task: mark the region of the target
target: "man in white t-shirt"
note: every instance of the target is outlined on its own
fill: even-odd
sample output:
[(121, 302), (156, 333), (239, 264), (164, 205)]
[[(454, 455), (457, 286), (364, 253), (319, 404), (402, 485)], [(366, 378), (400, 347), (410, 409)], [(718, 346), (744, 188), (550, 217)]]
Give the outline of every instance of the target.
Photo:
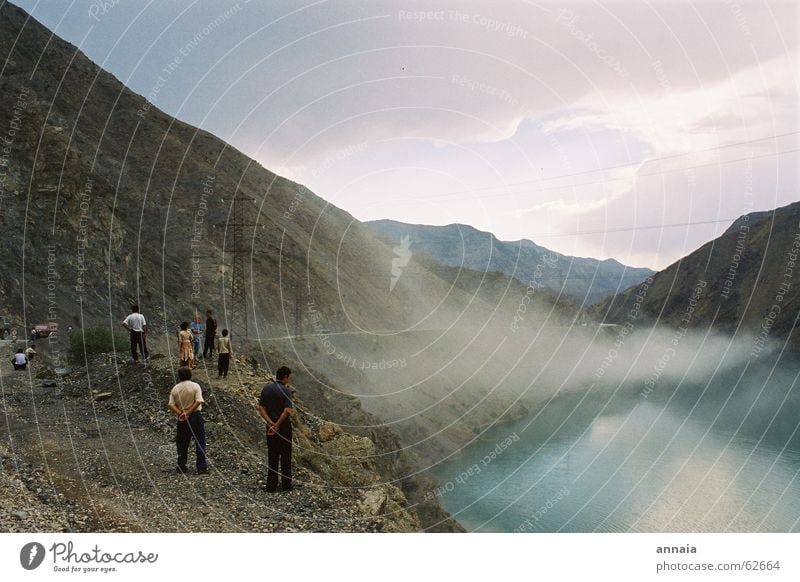
[(178, 371), (179, 382), (171, 390), (168, 404), (171, 411), (177, 415), (178, 419), (176, 435), (177, 457), (177, 472), (187, 474), (188, 447), (193, 437), (195, 441), (196, 463), (197, 474), (204, 474), (208, 472), (206, 457), (206, 447), (204, 421), (201, 411), (204, 402), (200, 385), (191, 381), (192, 372), (190, 367), (181, 367)]
[(21, 348), (16, 351), (18, 352), (12, 357), (12, 363), (15, 370), (25, 370), (27, 366), (28, 361), (26, 356)]
[(144, 316), (139, 311), (139, 305), (132, 305), (131, 312), (122, 323), (123, 327), (130, 332), (131, 344), (131, 352), (134, 363), (138, 363), (137, 347), (146, 361), (149, 357), (149, 353), (146, 344), (147, 326)]

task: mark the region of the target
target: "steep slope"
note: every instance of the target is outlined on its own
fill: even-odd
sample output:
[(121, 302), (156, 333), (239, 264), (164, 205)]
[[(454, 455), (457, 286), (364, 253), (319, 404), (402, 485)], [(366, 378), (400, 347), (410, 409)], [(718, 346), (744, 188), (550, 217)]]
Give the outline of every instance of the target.
[(752, 213), (740, 217), (719, 237), (653, 276), (651, 284), (634, 287), (596, 306), (596, 313), (610, 323), (624, 323), (633, 311), (640, 312), (643, 321), (659, 321), (679, 328), (690, 327), (710, 328), (730, 334), (752, 335), (752, 354), (757, 355), (768, 342), (788, 343), (796, 349), (800, 346), (798, 335), (794, 330), (800, 308), (800, 206), (799, 202), (767, 212)]
[[(414, 288), (402, 284), (393, 296), (375, 292), (380, 282), (359, 281), (358, 272), (371, 263), (391, 264), (391, 251), (344, 212), (330, 206), (303, 187), (275, 176), (211, 135), (174, 120), (129, 91), (74, 48), (49, 33), (20, 10), (6, 3), (0, 9), (0, 49), (5, 67), (0, 75), (0, 88), (17, 102), (0, 110), (0, 123), (5, 141), (2, 181), (3, 275), (0, 281), (0, 308), (19, 331), (43, 320), (83, 328), (100, 325), (116, 328), (132, 300), (140, 302), (148, 318), (154, 352), (170, 354), (175, 365), (173, 341), (160, 342), (158, 332), (172, 332), (172, 324), (210, 306), (226, 306), (225, 285), (230, 285), (231, 254), (223, 257), (222, 248), (231, 244), (228, 222), (233, 192), (241, 192), (255, 200), (247, 214), (248, 251), (255, 251), (247, 266), (248, 300), (251, 328), (264, 335), (286, 335), (299, 300), (302, 314), (312, 300), (333, 325), (344, 326), (348, 321), (340, 306), (340, 293), (365, 308), (355, 313), (359, 325), (392, 326), (404, 316), (395, 307), (405, 300), (423, 304)], [(405, 473), (385, 476), (410, 489), (425, 487), (413, 468), (404, 467), (401, 448), (389, 430), (379, 428), (380, 420), (352, 412), (346, 415), (357, 429), (368, 425), (381, 450), (379, 461), (392, 456)], [(330, 384), (316, 391), (327, 390), (327, 408), (346, 409), (352, 400)], [(66, 361), (66, 349), (58, 342), (50, 344), (56, 367)], [(433, 523), (446, 523), (446, 517), (434, 502), (425, 511)], [(291, 361), (291, 356), (273, 352), (268, 363), (273, 367)], [(337, 262), (342, 246), (355, 249)], [(436, 277), (430, 277), (433, 287), (449, 288)], [(218, 308), (220, 322), (226, 326), (227, 310)], [(239, 330), (231, 328), (235, 343), (243, 340)]]
[[(153, 350), (176, 364), (173, 325), (213, 306), (222, 327), (230, 327), (235, 349), (253, 340), (252, 352), (269, 370), (287, 362), (305, 377), (299, 388), (315, 386), (310, 412), (346, 424), (349, 433), (368, 435), (381, 447), (379, 469), (389, 471), (383, 459), (395, 459), (393, 475), (406, 493), (426, 486), (417, 480), (421, 470), (463, 447), (485, 426), (525, 413), (518, 397), (529, 389), (538, 358), (546, 358), (553, 343), (541, 337), (533, 353), (533, 339), (546, 322), (559, 327), (574, 321), (575, 305), (504, 275), (441, 267), (421, 257), (401, 256), (367, 227), (302, 186), (273, 174), (214, 136), (167, 116), (12, 5), (0, 6), (0, 88), (9, 99), (0, 110), (0, 135), (4, 136), (2, 187), (0, 309), (20, 331), (45, 320), (80, 330), (99, 325), (117, 330), (132, 301), (138, 302), (149, 321)], [(249, 339), (232, 323), (230, 298), (233, 245), (242, 247)], [(363, 402), (364, 414), (332, 414), (353, 395)], [(434, 505), (420, 514), (424, 527), (443, 520)], [(244, 241), (233, 241), (233, 222), (243, 223)], [(56, 364), (67, 357), (57, 342), (51, 346)], [(232, 202), (237, 193), (252, 200), (241, 206)], [(356, 359), (368, 369), (354, 370)], [(386, 370), (387, 362), (405, 362)]]
[[(124, 313), (131, 298), (144, 305), (154, 322), (177, 321), (208, 305), (223, 306), (225, 275), (232, 267), (231, 247), (234, 193), (253, 199), (243, 210), (250, 321), (270, 321), (268, 333), (285, 334), (284, 311), (294, 312), (294, 287), (306, 286), (319, 304), (336, 306), (341, 293), (353, 302), (373, 302), (374, 285), (355, 280), (355, 269), (391, 262), (391, 252), (346, 213), (327, 204), (305, 188), (277, 176), (209, 134), (170, 118), (91, 63), (80, 51), (52, 36), (18, 9), (5, 2), (0, 12), (0, 54), (5, 65), (0, 80), (4, 94), (20, 105), (0, 110), (0, 129), (7, 138), (3, 187), (3, 248), (6, 274), (1, 283), (0, 302), (18, 322), (50, 319), (65, 326)], [(371, 308), (355, 315), (363, 325), (383, 325), (397, 316), (397, 303), (381, 304), (379, 321)], [(339, 260), (337, 253), (342, 242), (350, 249), (370, 249)], [(342, 311), (333, 309), (326, 315), (333, 321), (344, 322)]]
[[(0, 531), (64, 531), (272, 531), (419, 531), (421, 527), (415, 508), (379, 468), (381, 447), (370, 438), (349, 433), (334, 423), (310, 412), (304, 394), (296, 393), (294, 473), (298, 489), (282, 496), (264, 493), (264, 428), (254, 404), (262, 386), (271, 378), (265, 373), (239, 361), (237, 382), (208, 378), (201, 368), (194, 372), (204, 391), (209, 475), (178, 475), (175, 470), (174, 417), (166, 412), (165, 403), (174, 380), (174, 369), (165, 357), (154, 358), (145, 366), (128, 366), (123, 355), (98, 354), (86, 366), (56, 373), (47, 363), (50, 355), (46, 346), (31, 366), (36, 378), (11, 371), (6, 359), (11, 346), (0, 346), (4, 389), (1, 399), (7, 417), (0, 433), (0, 456), (11, 477), (0, 480), (0, 486), (19, 499), (9, 512), (0, 503)], [(173, 496), (175, 488), (182, 488), (185, 494)]]
[[(166, 329), (213, 305), (223, 326), (229, 323), (234, 218), (242, 214), (245, 241), (235, 241), (242, 249), (250, 335), (262, 338), (286, 336), (300, 326), (310, 330), (313, 319), (334, 331), (360, 330), (366, 333), (416, 326), (424, 313), (426, 327), (447, 326), (466, 306), (491, 313), (495, 303), (465, 292), (411, 258), (406, 274), (390, 287), (396, 257), (393, 250), (365, 226), (300, 185), (281, 178), (209, 134), (169, 117), (90, 62), (79, 50), (56, 37), (17, 8), (5, 2), (0, 10), (0, 56), (5, 64), (0, 74), (0, 88), (20, 105), (0, 108), (0, 130), (9, 129), (3, 161), (1, 249), (5, 268), (0, 284), (0, 307), (18, 328), (49, 319), (61, 326), (120, 321), (134, 300), (141, 304), (153, 329)], [(235, 193), (253, 199), (240, 208), (233, 204)]]
[(411, 250), (424, 253), (450, 266), (463, 267), (480, 271), (498, 271), (514, 277), (526, 284), (531, 281), (539, 281), (547, 288), (557, 292), (562, 292), (578, 303), (592, 304), (640, 282), (654, 273), (650, 269), (628, 267), (612, 259), (602, 261), (588, 258), (570, 257), (547, 249), (525, 239), (512, 242), (499, 241), (492, 233), (480, 231), (468, 225), (453, 224), (445, 226), (414, 225), (388, 220), (379, 220), (366, 223), (369, 227), (395, 244), (408, 236)]

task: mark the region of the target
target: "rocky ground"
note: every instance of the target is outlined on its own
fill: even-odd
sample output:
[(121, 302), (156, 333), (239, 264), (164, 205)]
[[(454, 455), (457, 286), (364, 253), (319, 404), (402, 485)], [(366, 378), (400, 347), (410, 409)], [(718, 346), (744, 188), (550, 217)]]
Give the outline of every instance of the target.
[(210, 472), (206, 475), (175, 473), (174, 419), (165, 406), (169, 390), (174, 383), (174, 370), (166, 357), (155, 356), (148, 364), (133, 365), (124, 357), (105, 354), (93, 358), (86, 369), (54, 368), (48, 365), (46, 352), (25, 372), (13, 372), (9, 362), (12, 346), (1, 346), (0, 362), (2, 376), (0, 442), (0, 531), (185, 532), (352, 532), (417, 531), (422, 528), (416, 512), (399, 488), (379, 475), (375, 445), (370, 438), (346, 433), (339, 425), (314, 415), (304, 405), (301, 385), (296, 396), (294, 463), (296, 489), (286, 493), (263, 492), (265, 456), (264, 428), (256, 409), (257, 396), (269, 376), (243, 359), (237, 361), (236, 372), (224, 381), (198, 367), (194, 378), (203, 386)]

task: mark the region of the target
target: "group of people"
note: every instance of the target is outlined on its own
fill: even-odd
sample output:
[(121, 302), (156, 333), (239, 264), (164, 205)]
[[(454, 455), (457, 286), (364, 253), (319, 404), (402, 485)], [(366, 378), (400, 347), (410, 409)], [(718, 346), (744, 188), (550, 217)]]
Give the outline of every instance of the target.
[[(215, 348), (218, 354), (218, 377), (225, 379), (228, 375), (230, 360), (233, 355), (233, 351), (228, 330), (223, 328), (222, 337), (216, 338), (217, 323), (213, 316), (213, 310), (207, 309), (205, 325), (198, 314), (191, 323), (185, 322), (181, 323), (177, 331), (178, 337), (178, 350), (180, 365), (194, 369), (198, 364), (202, 347), (202, 358), (212, 358)], [(132, 305), (130, 314), (123, 320), (122, 325), (130, 334), (130, 344), (132, 361), (138, 364), (140, 355), (144, 360), (148, 360), (150, 356), (147, 346), (147, 324), (144, 315), (140, 313), (138, 305)]]
[(178, 349), (180, 365), (190, 368), (195, 368), (200, 358), (200, 346), (203, 344), (202, 359), (213, 357), (215, 346), (218, 356), (218, 377), (227, 378), (230, 362), (233, 352), (228, 330), (223, 328), (221, 337), (216, 339), (217, 323), (213, 316), (213, 310), (209, 309), (206, 312), (206, 321), (204, 326), (200, 315), (196, 316), (192, 323), (185, 322), (181, 323), (178, 333)]
[[(269, 492), (277, 491), (279, 484), (282, 491), (292, 491), (292, 433), (291, 416), (293, 405), (290, 394), (289, 383), (292, 372), (287, 366), (277, 369), (275, 382), (266, 385), (261, 392), (259, 400), (259, 413), (266, 425), (267, 461), (267, 475), (265, 490)], [(208, 473), (208, 463), (206, 453), (206, 437), (202, 408), (205, 403), (200, 385), (192, 380), (192, 369), (188, 366), (181, 366), (178, 371), (179, 382), (171, 389), (168, 404), (169, 408), (177, 417), (176, 437), (177, 457), (177, 471), (182, 474), (187, 474), (188, 451), (191, 440), (195, 440), (196, 472), (201, 475)]]
[[(221, 337), (216, 338), (217, 323), (213, 316), (213, 310), (207, 309), (205, 326), (198, 315), (192, 323), (182, 322), (178, 334), (178, 348), (180, 363), (178, 374), (179, 381), (171, 390), (168, 403), (169, 408), (177, 417), (176, 439), (177, 457), (177, 472), (187, 474), (188, 449), (193, 438), (195, 442), (196, 472), (201, 475), (208, 473), (205, 427), (202, 411), (204, 403), (201, 385), (192, 381), (192, 369), (196, 367), (201, 345), (203, 345), (203, 358), (213, 357), (215, 347), (218, 355), (218, 377), (227, 377), (230, 360), (233, 355), (228, 329), (223, 329)], [(291, 398), (289, 384), (292, 372), (288, 367), (282, 366), (276, 372), (276, 381), (266, 385), (261, 391), (258, 411), (266, 426), (267, 460), (267, 475), (265, 490), (272, 493), (279, 488), (287, 492), (292, 489), (292, 435), (291, 414), (294, 408)], [(147, 324), (137, 305), (133, 305), (130, 312), (121, 325), (130, 333), (133, 362), (138, 363), (140, 353), (145, 360), (150, 359), (147, 347)]]

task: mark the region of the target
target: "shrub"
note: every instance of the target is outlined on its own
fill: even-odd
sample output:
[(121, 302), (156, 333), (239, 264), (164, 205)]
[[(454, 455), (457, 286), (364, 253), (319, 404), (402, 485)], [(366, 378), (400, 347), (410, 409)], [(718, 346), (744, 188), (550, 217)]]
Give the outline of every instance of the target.
[(129, 337), (120, 333), (115, 333), (107, 327), (96, 327), (79, 330), (75, 330), (70, 334), (69, 343), (69, 357), (74, 364), (81, 365), (87, 360), (101, 353), (114, 353), (116, 347), (116, 352), (123, 353), (129, 352), (130, 341)]

